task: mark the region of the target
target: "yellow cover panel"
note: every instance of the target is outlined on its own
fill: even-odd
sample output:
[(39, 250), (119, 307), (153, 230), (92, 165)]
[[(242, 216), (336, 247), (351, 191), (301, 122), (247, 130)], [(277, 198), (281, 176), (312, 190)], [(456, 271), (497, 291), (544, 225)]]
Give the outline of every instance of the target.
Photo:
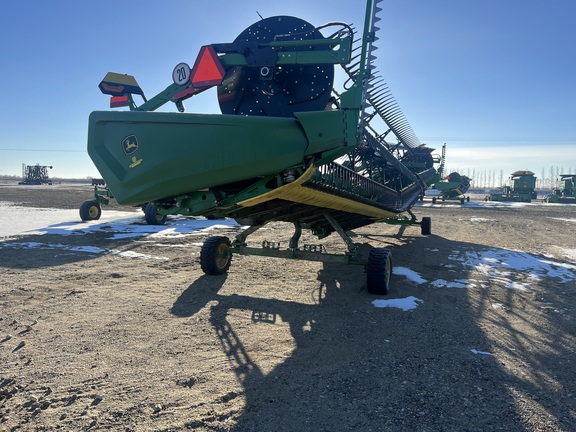
[(257, 197), (248, 199), (237, 204), (244, 207), (250, 207), (275, 199), (280, 199), (309, 205), (317, 207), (325, 208), (363, 215), (377, 219), (381, 219), (395, 217), (395, 213), (362, 203), (325, 192), (303, 186), (304, 183), (311, 178), (317, 167), (310, 166), (303, 175), (291, 183), (264, 194)]

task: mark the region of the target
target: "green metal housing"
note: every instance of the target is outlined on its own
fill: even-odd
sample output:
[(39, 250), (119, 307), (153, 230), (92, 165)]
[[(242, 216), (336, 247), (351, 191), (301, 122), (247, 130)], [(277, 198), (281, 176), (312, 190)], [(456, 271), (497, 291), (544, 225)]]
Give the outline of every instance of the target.
[[(301, 166), (307, 157), (347, 146), (344, 118), (342, 111), (332, 111), (299, 114), (297, 118), (252, 117), (244, 116), (149, 112), (122, 112), (96, 111), (89, 116), (88, 152), (119, 204), (135, 205), (198, 190), (279, 173), (291, 167)], [(131, 138), (134, 151), (127, 152), (125, 142)]]

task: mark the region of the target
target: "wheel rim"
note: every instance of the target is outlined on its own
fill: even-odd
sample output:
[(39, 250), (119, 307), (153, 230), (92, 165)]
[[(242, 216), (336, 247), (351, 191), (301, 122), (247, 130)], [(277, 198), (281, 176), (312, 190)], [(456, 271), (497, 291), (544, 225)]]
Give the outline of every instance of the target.
[(389, 287), (390, 285), (391, 276), (392, 272), (392, 266), (391, 262), (390, 255), (388, 255), (386, 261), (386, 287)]
[(90, 206), (88, 213), (91, 218), (95, 218), (97, 217), (99, 212), (98, 207), (93, 205), (94, 206)]
[(228, 246), (225, 244), (220, 244), (217, 249), (216, 251), (215, 258), (215, 262), (218, 268), (221, 269), (225, 268), (228, 263), (229, 259), (229, 258), (226, 253)]

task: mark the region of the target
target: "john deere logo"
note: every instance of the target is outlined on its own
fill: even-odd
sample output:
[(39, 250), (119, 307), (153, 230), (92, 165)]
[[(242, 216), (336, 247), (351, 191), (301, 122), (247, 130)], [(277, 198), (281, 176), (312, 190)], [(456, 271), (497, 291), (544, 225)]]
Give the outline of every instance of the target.
[(128, 135), (122, 142), (122, 146), (123, 150), (126, 155), (130, 155), (135, 152), (138, 148), (138, 141), (136, 136), (134, 135)]

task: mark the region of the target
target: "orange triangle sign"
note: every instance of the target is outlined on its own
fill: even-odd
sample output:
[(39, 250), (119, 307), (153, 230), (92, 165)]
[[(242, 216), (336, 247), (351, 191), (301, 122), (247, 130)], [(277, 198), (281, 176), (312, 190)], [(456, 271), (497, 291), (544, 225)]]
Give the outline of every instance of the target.
[(191, 76), (192, 85), (197, 88), (200, 87), (207, 87), (221, 84), (225, 74), (225, 71), (219, 59), (213, 46), (209, 45), (201, 47), (199, 54), (192, 69)]

